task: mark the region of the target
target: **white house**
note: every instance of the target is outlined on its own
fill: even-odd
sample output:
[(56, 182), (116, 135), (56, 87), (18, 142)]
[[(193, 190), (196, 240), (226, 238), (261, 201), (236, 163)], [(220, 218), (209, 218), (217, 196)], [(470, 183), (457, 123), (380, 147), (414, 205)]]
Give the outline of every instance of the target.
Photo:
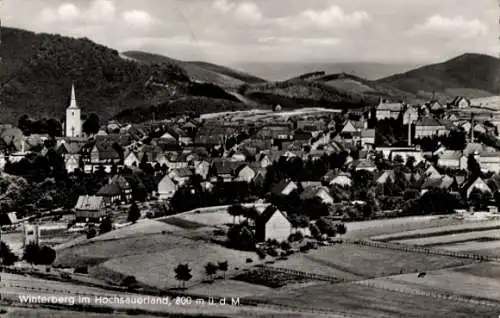
[(478, 177), (476, 180), (471, 183), (467, 184), (464, 188), (467, 200), (474, 189), (477, 189), (484, 193), (487, 192), (491, 194), (493, 194), (491, 189), (487, 184), (482, 178)]
[(244, 165), (244, 166), (239, 169), (238, 168), (236, 179), (236, 181), (241, 181), (249, 183), (254, 179), (256, 175), (256, 171), (253, 169), (248, 165)]
[(140, 163), (140, 162), (137, 156), (134, 152), (131, 151), (125, 156), (124, 161), (124, 166), (129, 167), (134, 167), (132, 166), (138, 167)]
[(270, 205), (264, 212), (260, 214), (256, 221), (256, 237), (258, 241), (263, 242), (269, 240), (286, 241), (292, 232), (293, 227), (290, 221), (285, 213)]
[(161, 200), (167, 200), (173, 197), (175, 193), (177, 190), (177, 186), (173, 181), (167, 174), (166, 176), (162, 178), (158, 185), (158, 198)]

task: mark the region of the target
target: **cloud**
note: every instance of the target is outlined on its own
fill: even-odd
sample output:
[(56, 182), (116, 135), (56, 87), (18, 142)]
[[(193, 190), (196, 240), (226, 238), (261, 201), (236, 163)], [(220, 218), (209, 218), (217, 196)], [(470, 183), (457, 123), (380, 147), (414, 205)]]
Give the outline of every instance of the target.
[(220, 12), (225, 13), (229, 12), (230, 11), (235, 7), (235, 3), (231, 2), (230, 2), (227, 0), (216, 0), (212, 5), (213, 8)]
[(114, 3), (110, 0), (94, 0), (86, 10), (82, 10), (72, 3), (64, 3), (55, 8), (44, 8), (40, 14), (40, 19), (42, 23), (53, 23), (58, 22), (67, 23), (81, 21), (87, 22), (108, 21), (113, 19), (116, 10)]
[(453, 37), (469, 38), (484, 35), (488, 33), (488, 26), (477, 19), (472, 20), (468, 20), (461, 16), (456, 16), (452, 18), (446, 17), (439, 15), (433, 15), (427, 19), (424, 23), (416, 26), (409, 31), (409, 35), (436, 35), (441, 36), (443, 35)]
[(134, 28), (145, 28), (151, 25), (154, 21), (153, 17), (147, 12), (142, 10), (133, 10), (129, 11), (123, 12), (122, 17), (125, 22), (126, 23), (130, 26)]
[(241, 20), (248, 22), (256, 22), (261, 21), (263, 17), (262, 13), (259, 8), (255, 3), (249, 2), (243, 2), (245, 3), (240, 3), (236, 8), (234, 13), (236, 18), (236, 19)]
[(313, 10), (309, 9), (301, 12), (297, 15), (278, 19), (279, 24), (285, 27), (294, 29), (297, 28), (302, 28), (313, 27), (323, 29), (328, 29), (342, 27), (356, 28), (361, 26), (371, 20), (371, 19), (368, 13), (364, 11), (355, 11), (351, 13), (347, 13), (340, 7), (333, 5), (323, 10)]
[(63, 20), (68, 20), (70, 21), (75, 19), (79, 17), (80, 13), (80, 10), (73, 4), (69, 3), (65, 3), (65, 4), (60, 5), (57, 10), (58, 17), (62, 19)]
[(341, 44), (341, 40), (337, 38), (309, 38), (287, 37), (263, 37), (257, 39), (258, 43), (265, 44), (275, 44), (279, 45), (286, 44), (300, 44), (316, 46), (329, 46)]
[(80, 14), (80, 10), (74, 4), (70, 3), (64, 3), (59, 6), (55, 9), (51, 8), (46, 8), (41, 11), (40, 15), (40, 19), (45, 23), (52, 23), (57, 21), (66, 22), (70, 21), (74, 21), (79, 18)]
[(98, 20), (113, 19), (115, 14), (116, 9), (114, 3), (110, 0), (94, 0), (91, 4), (87, 12), (87, 16), (94, 20)]

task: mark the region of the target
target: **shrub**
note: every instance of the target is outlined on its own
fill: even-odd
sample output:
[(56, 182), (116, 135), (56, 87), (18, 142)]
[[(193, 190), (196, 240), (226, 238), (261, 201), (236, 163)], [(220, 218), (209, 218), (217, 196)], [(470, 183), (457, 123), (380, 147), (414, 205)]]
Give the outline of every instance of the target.
[(266, 255), (267, 255), (265, 251), (261, 249), (258, 249), (256, 252), (259, 258), (259, 259), (263, 260), (261, 259), (265, 259)]
[(272, 257), (277, 257), (278, 255), (278, 253), (276, 249), (270, 248), (267, 250), (267, 254), (271, 256)]
[(252, 263), (253, 261), (253, 259), (251, 258), (246, 258), (246, 263)]

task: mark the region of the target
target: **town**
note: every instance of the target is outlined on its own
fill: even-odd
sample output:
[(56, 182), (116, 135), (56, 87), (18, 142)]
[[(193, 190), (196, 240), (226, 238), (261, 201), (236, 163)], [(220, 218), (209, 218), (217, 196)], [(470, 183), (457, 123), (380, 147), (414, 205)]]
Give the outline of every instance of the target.
[(429, 1), (357, 0), (273, 1), (241, 0), (165, 1), (152, 0), (26, 1), (0, 0), (0, 317), (149, 318), (153, 317), (284, 318), (344, 318), (499, 317), (500, 307), (500, 64), (495, 8), (487, 1)]
[[(424, 246), (429, 239), (450, 233), (493, 230), (500, 226), (496, 220), (500, 201), (500, 159), (498, 131), (499, 115), (483, 98), (477, 101), (458, 96), (445, 105), (433, 100), (420, 106), (380, 99), (379, 105), (358, 110), (344, 111), (315, 108), (286, 111), (278, 104), (274, 108), (190, 116), (186, 115), (138, 124), (121, 123), (114, 120), (102, 124), (94, 112), (83, 121), (77, 87), (72, 84), (63, 127), (49, 129), (62, 133), (40, 133), (44, 126), (24, 115), (17, 127), (3, 124), (0, 131), (2, 180), (2, 256), (6, 271), (16, 273), (27, 271), (55, 279), (107, 287), (122, 286), (130, 291), (153, 292), (158, 289), (182, 287), (192, 294), (206, 295), (204, 284), (213, 292), (217, 273), (223, 271), (225, 277), (267, 288), (276, 288), (305, 280), (336, 281), (340, 279), (356, 281), (365, 275), (346, 268), (339, 279), (340, 264), (325, 270), (320, 266), (311, 271), (304, 257), (293, 257), (329, 245), (335, 250), (323, 253), (322, 258), (336, 257), (355, 248), (363, 249), (373, 241), (354, 241), (392, 232), (402, 232), (380, 238), (381, 243), (396, 240)], [(497, 256), (463, 248), (449, 252), (424, 249), (419, 253), (436, 253), (451, 263), (468, 264), (467, 259), (486, 259)], [(405, 233), (422, 222), (436, 222), (436, 233)], [(420, 270), (408, 261), (385, 274), (400, 274)], [(152, 252), (135, 256), (126, 252), (129, 248), (137, 252), (146, 249)], [(420, 265), (430, 271), (434, 265), (425, 262)], [(47, 267), (45, 272), (33, 268), (33, 264)], [(165, 263), (165, 253), (176, 256)], [(406, 217), (423, 217), (415, 223)], [(166, 268), (150, 270), (159, 263)], [(401, 248), (383, 245), (389, 250)]]

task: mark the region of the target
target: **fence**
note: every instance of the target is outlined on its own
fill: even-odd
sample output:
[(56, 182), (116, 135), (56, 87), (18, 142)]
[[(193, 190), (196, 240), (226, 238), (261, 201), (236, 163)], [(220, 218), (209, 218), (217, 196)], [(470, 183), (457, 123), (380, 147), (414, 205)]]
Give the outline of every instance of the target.
[(430, 297), (435, 299), (458, 302), (461, 303), (468, 303), (474, 305), (488, 306), (500, 309), (500, 303), (498, 302), (492, 301), (471, 296), (465, 296), (442, 292), (426, 290), (426, 291), (418, 289), (406, 288), (401, 287), (401, 288), (391, 287), (384, 285), (383, 282), (365, 281), (356, 281), (350, 283), (354, 284), (361, 285), (368, 287), (379, 289), (387, 291), (392, 292), (414, 296), (419, 296)]
[(325, 281), (333, 283), (337, 283), (347, 281), (350, 281), (346, 279), (334, 276), (321, 274), (311, 273), (295, 270), (284, 268), (276, 267), (272, 267), (264, 265), (258, 265), (263, 271), (270, 274), (277, 273), (282, 273), (295, 276), (297, 277), (320, 281)]
[(381, 248), (391, 249), (400, 251), (404, 252), (417, 253), (421, 253), (431, 255), (438, 255), (459, 258), (475, 260), (480, 261), (499, 261), (500, 257), (492, 256), (480, 255), (473, 253), (469, 252), (453, 251), (443, 250), (425, 247), (411, 246), (394, 243), (373, 241), (365, 240), (361, 240), (343, 239), (342, 242), (346, 244), (351, 244), (374, 247)]

